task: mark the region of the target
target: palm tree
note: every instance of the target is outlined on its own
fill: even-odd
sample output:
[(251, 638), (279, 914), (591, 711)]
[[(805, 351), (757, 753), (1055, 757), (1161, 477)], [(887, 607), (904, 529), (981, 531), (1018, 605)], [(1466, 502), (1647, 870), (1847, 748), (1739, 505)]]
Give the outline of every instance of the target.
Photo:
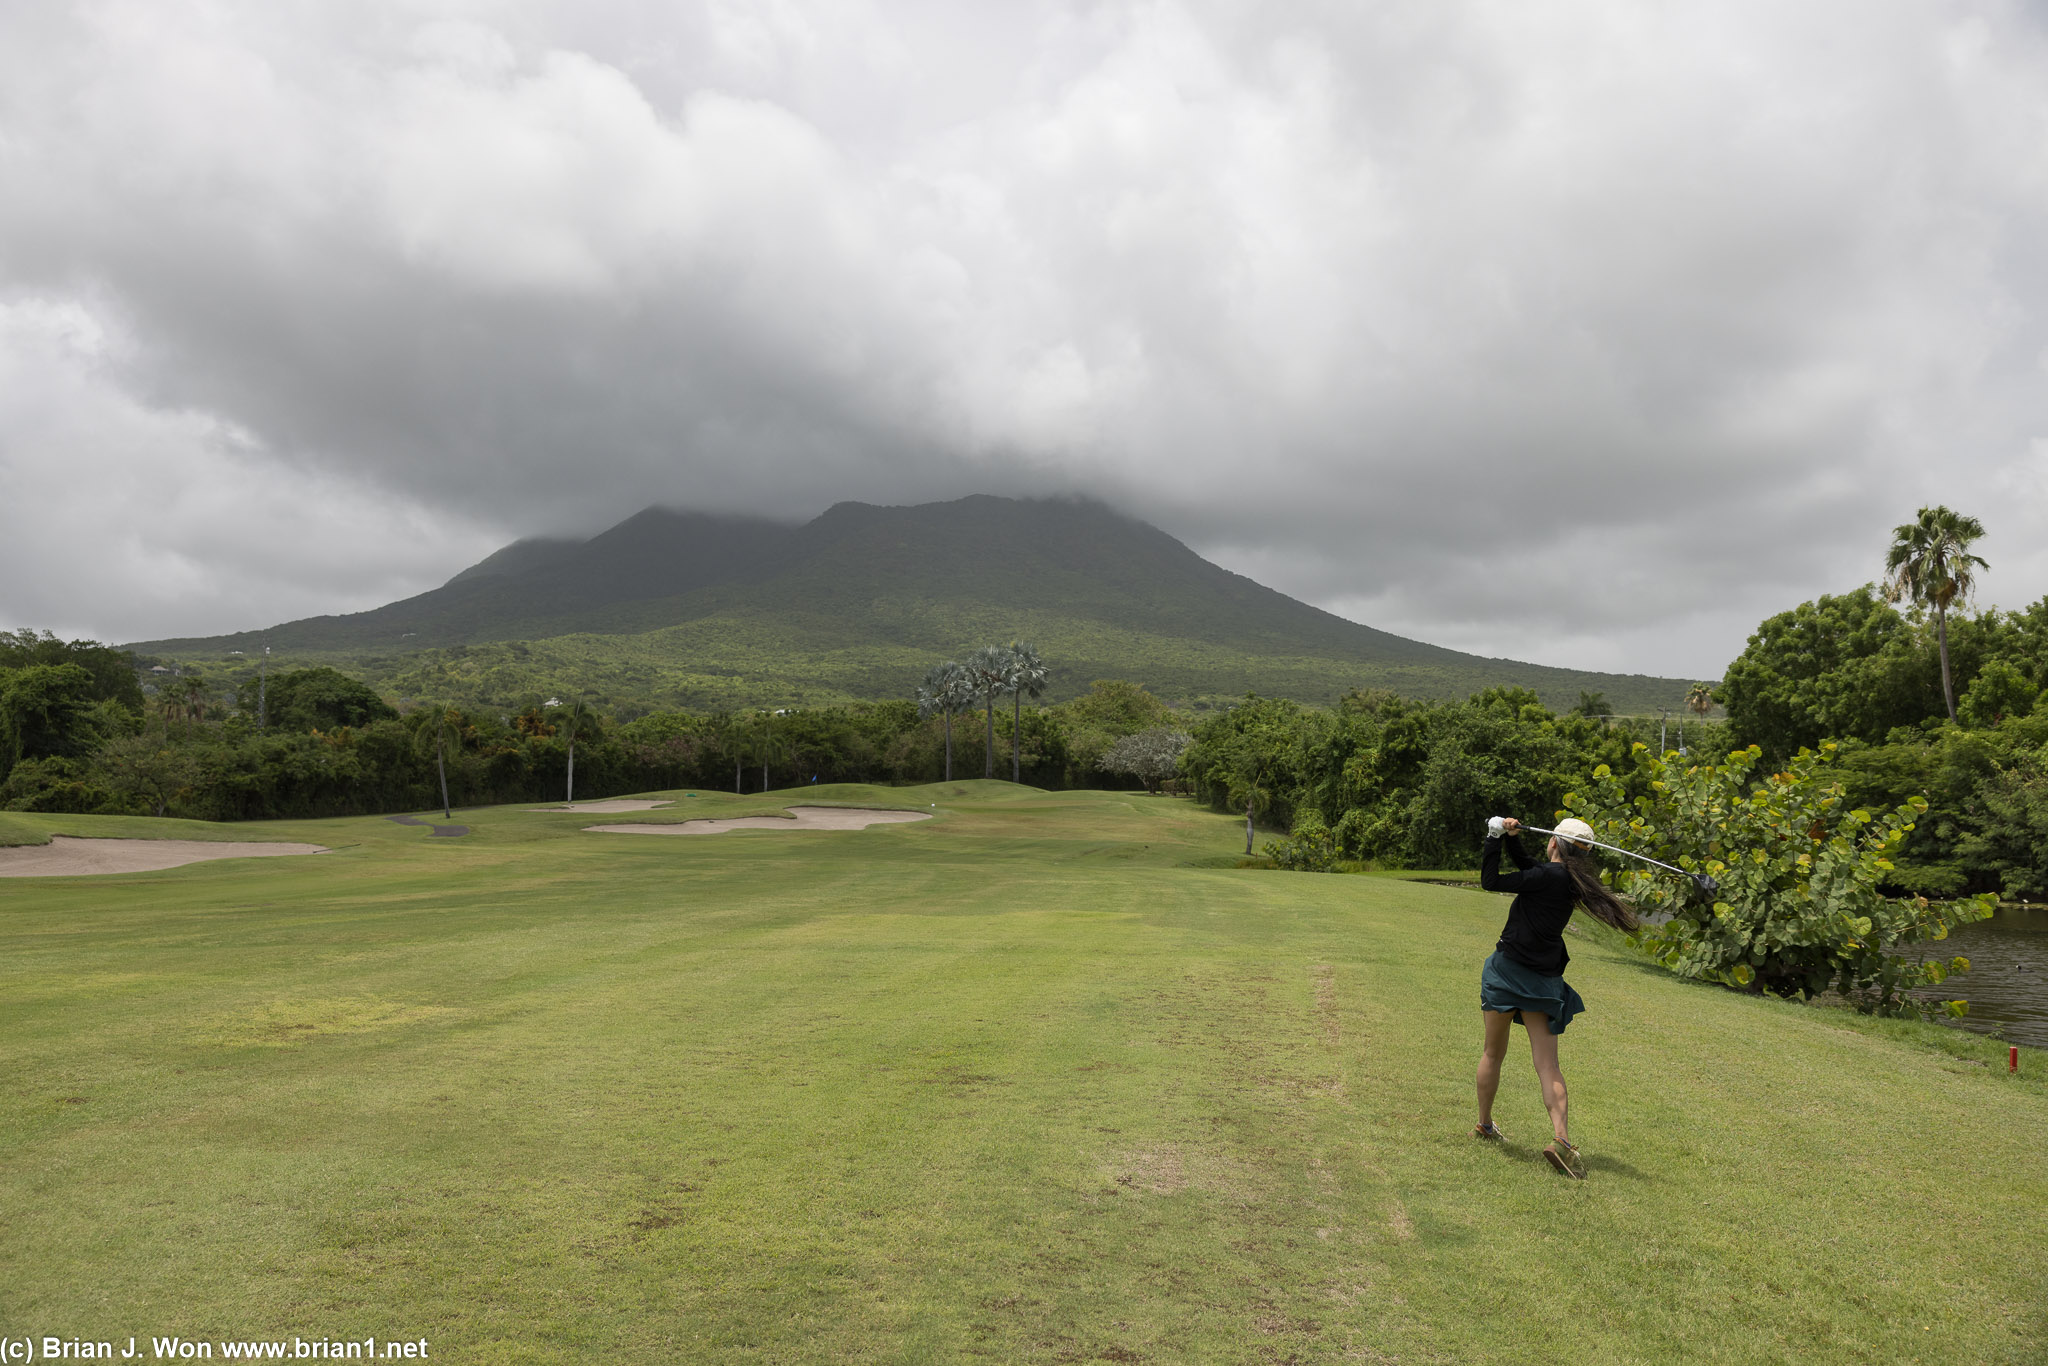
[(565, 804), (573, 803), (573, 791), (576, 743), (581, 739), (595, 737), (598, 729), (598, 717), (587, 708), (583, 699), (578, 698), (562, 713), (558, 725), (558, 731), (567, 741), (567, 780)]
[(201, 676), (194, 674), (185, 677), (178, 686), (178, 695), (182, 702), (189, 737), (197, 723), (203, 719), (209, 696), (208, 686)]
[(1013, 782), (1021, 784), (1021, 701), (1026, 694), (1035, 700), (1044, 694), (1049, 677), (1049, 670), (1034, 646), (1025, 642), (1013, 642), (1009, 647), (1011, 662), (1007, 686), (1013, 697)]
[(422, 750), (428, 740), (432, 743), (444, 806), (444, 817), (453, 819), (445, 768), (445, 753), (451, 745), (459, 745), (465, 723), (460, 713), (451, 706), (427, 714), (415, 733)]
[(915, 692), (920, 718), (927, 719), (934, 714), (943, 717), (945, 743), (945, 781), (952, 781), (952, 741), (951, 718), (971, 697), (971, 686), (963, 666), (953, 661), (944, 661), (930, 668)]
[[(1714, 704), (1712, 685), (1702, 682), (1696, 682), (1688, 690), (1685, 696), (1685, 707), (1703, 720), (1711, 710)], [(1683, 725), (1681, 717), (1680, 732), (1680, 753), (1684, 754)]]
[(706, 720), (704, 730), (708, 743), (707, 760), (715, 759), (721, 762), (726, 757), (732, 757), (735, 773), (734, 794), (742, 793), (743, 738), (743, 720), (737, 713), (730, 711), (719, 711), (711, 714)]
[(970, 655), (964, 666), (975, 691), (980, 694), (985, 705), (987, 721), (984, 778), (993, 779), (993, 753), (994, 749), (993, 706), (995, 696), (1007, 687), (1012, 661), (1010, 651), (1001, 646), (984, 646)]
[(1968, 552), (1971, 544), (1986, 533), (1980, 521), (1940, 506), (1921, 508), (1915, 521), (1897, 527), (1886, 560), (1884, 592), (1888, 601), (1908, 600), (1935, 610), (1944, 696), (1949, 720), (1955, 722), (1956, 710), (1946, 631), (1946, 615), (1951, 606), (1965, 605), (1974, 587), (1974, 571), (1989, 568), (1984, 560)]

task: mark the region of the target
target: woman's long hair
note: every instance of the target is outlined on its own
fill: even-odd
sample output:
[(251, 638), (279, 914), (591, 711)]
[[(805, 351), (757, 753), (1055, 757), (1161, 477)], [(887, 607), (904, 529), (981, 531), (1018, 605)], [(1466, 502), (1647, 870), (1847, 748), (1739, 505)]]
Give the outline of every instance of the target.
[(1558, 838), (1555, 842), (1560, 857), (1573, 885), (1577, 901), (1590, 913), (1605, 924), (1627, 933), (1634, 933), (1642, 922), (1631, 905), (1602, 883), (1590, 856), (1580, 851), (1567, 839)]

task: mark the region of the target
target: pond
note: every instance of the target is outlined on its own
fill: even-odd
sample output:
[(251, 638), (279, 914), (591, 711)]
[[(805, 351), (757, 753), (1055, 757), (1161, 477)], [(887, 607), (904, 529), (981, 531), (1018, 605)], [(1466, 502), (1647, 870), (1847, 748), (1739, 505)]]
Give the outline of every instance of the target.
[(1958, 927), (1941, 943), (1924, 946), (1945, 956), (1961, 955), (1972, 962), (1970, 971), (1925, 994), (1932, 997), (1966, 999), (1970, 1013), (1956, 1025), (1980, 1033), (1994, 1033), (2015, 1043), (2048, 1048), (2048, 906), (2002, 906), (1990, 919)]

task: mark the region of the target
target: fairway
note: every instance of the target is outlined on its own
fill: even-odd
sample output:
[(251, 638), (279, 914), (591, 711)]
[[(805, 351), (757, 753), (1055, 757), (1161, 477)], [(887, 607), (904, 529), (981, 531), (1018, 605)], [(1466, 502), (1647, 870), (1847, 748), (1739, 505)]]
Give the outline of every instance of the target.
[(424, 1340), (446, 1362), (2040, 1362), (2048, 1351), (2048, 1086), (2039, 1052), (2010, 1080), (2001, 1046), (1977, 1037), (1741, 996), (1671, 978), (1600, 927), (1573, 925), (1571, 978), (1589, 1004), (1561, 1044), (1588, 1181), (1557, 1178), (1539, 1155), (1548, 1130), (1519, 1031), (1496, 1109), (1506, 1148), (1470, 1139), (1478, 972), (1505, 915), (1504, 898), (1389, 878), (1237, 870), (1244, 823), (1168, 797), (1027, 789), (983, 781), (920, 788), (812, 787), (754, 797), (659, 792), (636, 824), (783, 814), (790, 804), (911, 809), (931, 819), (859, 830), (739, 829), (701, 840), (590, 833), (591, 811), (466, 810), (459, 839), (374, 818), (237, 826), (13, 814), (49, 833), (311, 842), (331, 854), (200, 863), (151, 874), (0, 882), (0, 1336), (100, 1340), (194, 1339)]

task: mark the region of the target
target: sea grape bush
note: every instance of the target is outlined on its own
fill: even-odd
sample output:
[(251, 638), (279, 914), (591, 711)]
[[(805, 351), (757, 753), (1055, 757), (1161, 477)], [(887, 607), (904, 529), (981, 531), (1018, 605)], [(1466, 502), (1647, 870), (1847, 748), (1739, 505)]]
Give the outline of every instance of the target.
[(1293, 830), (1287, 840), (1268, 842), (1262, 851), (1279, 869), (1306, 872), (1337, 872), (1343, 862), (1343, 852), (1336, 838), (1314, 807), (1306, 807), (1297, 813)]
[(1586, 790), (1565, 795), (1564, 812), (1588, 820), (1601, 840), (1715, 878), (1719, 891), (1707, 898), (1685, 880), (1652, 870), (1622, 869), (1609, 876), (1649, 919), (1640, 940), (1652, 957), (1682, 975), (1785, 996), (1810, 997), (1832, 989), (1866, 1012), (1960, 1016), (1968, 1009), (1962, 1000), (1923, 1002), (1912, 993), (1969, 967), (1966, 958), (1923, 958), (1918, 947), (1945, 939), (1954, 925), (1989, 917), (1997, 903), (1991, 894), (1949, 902), (1881, 895), (1896, 853), (1929, 805), (1918, 796), (1883, 814), (1850, 805), (1835, 769), (1838, 747), (1831, 742), (1799, 752), (1778, 772), (1760, 772), (1761, 748), (1736, 750), (1719, 763), (1689, 763), (1636, 744), (1626, 776), (1600, 764)]

